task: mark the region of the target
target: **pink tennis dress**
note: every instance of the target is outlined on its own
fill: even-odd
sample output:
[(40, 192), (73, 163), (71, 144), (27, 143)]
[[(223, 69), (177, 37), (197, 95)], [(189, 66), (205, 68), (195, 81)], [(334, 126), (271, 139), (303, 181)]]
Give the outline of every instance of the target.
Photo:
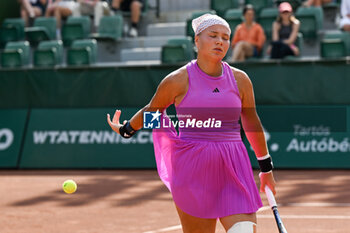
[[(161, 179), (171, 192), (175, 203), (183, 211), (193, 216), (201, 218), (218, 218), (236, 214), (256, 212), (262, 205), (261, 199), (254, 180), (251, 164), (245, 147), (241, 139), (239, 120), (241, 112), (241, 101), (237, 85), (230, 66), (222, 61), (223, 72), (220, 77), (212, 77), (206, 74), (199, 68), (196, 59), (186, 65), (189, 78), (189, 89), (183, 100), (176, 108), (179, 134), (175, 130), (174, 126), (153, 130), (153, 140), (158, 172)], [(169, 118), (163, 114), (162, 121), (166, 126), (170, 122)]]

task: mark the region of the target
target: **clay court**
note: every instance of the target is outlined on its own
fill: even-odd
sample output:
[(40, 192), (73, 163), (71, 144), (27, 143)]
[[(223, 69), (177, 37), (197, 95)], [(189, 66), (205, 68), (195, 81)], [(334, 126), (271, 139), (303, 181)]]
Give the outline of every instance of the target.
[[(1, 212), (0, 233), (60, 233), (64, 232), (85, 233), (154, 233), (163, 232), (178, 233), (182, 232), (175, 208), (172, 201), (171, 194), (161, 182), (155, 170), (53, 170), (1, 170), (0, 177), (2, 186), (0, 190), (0, 204)], [(320, 170), (316, 171), (302, 170), (278, 170), (274, 172), (278, 183), (278, 191), (277, 200), (280, 204), (279, 211), (289, 233), (348, 233), (350, 228), (350, 171), (342, 170)], [(258, 211), (258, 233), (278, 233), (271, 210), (267, 206), (266, 196), (261, 194), (265, 206)], [(64, 193), (61, 188), (61, 183), (67, 179), (74, 179), (78, 185), (77, 193), (69, 195)], [(216, 231), (220, 233), (225, 232), (219, 223)], [(257, 170), (254, 175), (257, 179)]]

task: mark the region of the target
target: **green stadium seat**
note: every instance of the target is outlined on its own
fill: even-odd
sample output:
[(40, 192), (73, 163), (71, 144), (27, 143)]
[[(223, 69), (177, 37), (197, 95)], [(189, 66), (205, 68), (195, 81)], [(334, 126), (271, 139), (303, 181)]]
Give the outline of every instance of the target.
[(37, 45), (40, 41), (47, 40), (52, 40), (56, 39), (56, 18), (52, 17), (46, 18), (48, 17), (37, 17), (34, 22), (34, 26), (25, 29), (26, 36), (28, 40), (33, 45)]
[(194, 40), (194, 32), (192, 28), (192, 20), (198, 17), (207, 13), (214, 14), (216, 14), (216, 11), (214, 10), (209, 10), (205, 11), (199, 11), (193, 12), (191, 18), (189, 19), (187, 19), (186, 24), (186, 36), (189, 36), (193, 38)]
[(172, 39), (168, 40), (167, 44), (163, 46), (162, 47), (162, 53), (161, 55), (162, 63), (173, 63), (189, 61), (193, 59), (194, 59), (194, 51), (193, 49), (194, 45), (193, 45), (191, 37), (187, 37), (185, 38), (180, 38)]
[(75, 40), (72, 44), (71, 48), (68, 50), (67, 57), (67, 63), (70, 65), (87, 65), (92, 64), (96, 62), (97, 52), (97, 43), (95, 39), (87, 39), (83, 40)]
[(79, 17), (68, 17), (68, 18), (65, 24), (63, 25), (62, 30), (62, 34), (61, 32), (63, 42), (65, 46), (70, 46), (73, 41), (77, 39), (83, 39), (88, 38), (89, 35), (91, 31), (91, 21), (90, 17), (86, 16), (83, 16)]
[(3, 21), (2, 27), (15, 27), (17, 31), (18, 35), (18, 40), (24, 40), (25, 38), (25, 31), (24, 33), (25, 24), (24, 20), (21, 18), (8, 18)]
[(271, 5), (271, 4), (270, 0), (245, 0), (245, 4), (252, 4), (256, 12), (256, 15), (259, 15), (260, 11), (264, 8), (270, 7)]
[(238, 8), (239, 6), (239, 1), (237, 0), (211, 0), (210, 3), (211, 9), (216, 11), (219, 16), (224, 17), (225, 13), (228, 9)]
[(187, 61), (186, 58), (186, 46), (182, 44), (183, 45), (171, 45), (167, 44), (162, 46), (161, 55), (161, 57), (162, 63), (167, 64), (169, 64), (183, 62)]
[(240, 9), (229, 9), (225, 14), (224, 19), (229, 23), (230, 27), (232, 33), (231, 34), (231, 38), (234, 35), (236, 27), (243, 21), (243, 17), (242, 10)]
[(1, 61), (2, 67), (19, 67), (24, 66), (29, 64), (29, 59), (30, 47), (29, 42), (25, 41), (22, 41), (18, 42), (8, 42), (6, 45), (4, 50), (1, 55)]
[(350, 34), (346, 32), (339, 31), (335, 31), (333, 32), (326, 32), (323, 39), (321, 40), (320, 49), (320, 54), (322, 58), (335, 58), (342, 57), (350, 55)]
[(263, 9), (262, 9), (259, 15), (258, 20), (259, 23), (263, 28), (267, 39), (271, 39), (272, 37), (272, 26), (273, 22), (277, 19), (277, 17), (279, 14), (278, 8), (265, 8)]
[(18, 36), (17, 29), (14, 27), (10, 26), (0, 27), (0, 48), (4, 48), (7, 42), (14, 41), (18, 41)]
[(121, 15), (117, 14), (113, 16), (105, 16), (101, 18), (100, 23), (98, 30), (98, 33), (94, 33), (89, 36), (96, 39), (107, 39), (117, 41), (121, 39), (122, 38), (123, 26), (123, 18)]
[(303, 33), (304, 38), (311, 39), (316, 39), (318, 36), (318, 31), (322, 29), (323, 27), (323, 12), (322, 8), (318, 7), (299, 7), (297, 11), (296, 12), (296, 17), (301, 23), (300, 28), (300, 32)]
[(39, 44), (37, 49), (34, 53), (34, 66), (53, 66), (58, 65), (62, 63), (63, 55), (63, 45), (62, 41), (58, 40), (56, 41), (43, 41)]

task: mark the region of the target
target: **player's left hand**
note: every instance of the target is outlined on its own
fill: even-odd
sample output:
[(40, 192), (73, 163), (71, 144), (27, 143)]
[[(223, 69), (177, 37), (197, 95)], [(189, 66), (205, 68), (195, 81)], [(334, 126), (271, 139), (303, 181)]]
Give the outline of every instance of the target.
[[(116, 111), (113, 117), (112, 121), (111, 122), (110, 116), (111, 115), (107, 114), (107, 121), (110, 126), (113, 130), (114, 131), (118, 133), (119, 134), (120, 134), (119, 129), (119, 128), (123, 126), (124, 125), (120, 124), (119, 120), (120, 120), (121, 111), (120, 110), (116, 110)], [(125, 124), (127, 122), (126, 119), (123, 123)]]
[(276, 195), (276, 191), (275, 189), (276, 183), (273, 174), (272, 170), (271, 172), (265, 173), (259, 173), (260, 181), (260, 192), (265, 192), (265, 187), (266, 185), (270, 188), (274, 195)]

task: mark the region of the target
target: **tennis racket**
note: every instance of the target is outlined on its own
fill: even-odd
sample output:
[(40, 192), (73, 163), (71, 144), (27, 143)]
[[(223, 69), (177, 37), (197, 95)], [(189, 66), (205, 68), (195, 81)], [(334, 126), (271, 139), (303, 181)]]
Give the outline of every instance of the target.
[(280, 233), (287, 233), (287, 232), (286, 228), (285, 228), (281, 218), (278, 211), (276, 201), (272, 192), (270, 188), (266, 185), (265, 188), (265, 192), (270, 206), (274, 214), (274, 215), (277, 225), (279, 232)]

